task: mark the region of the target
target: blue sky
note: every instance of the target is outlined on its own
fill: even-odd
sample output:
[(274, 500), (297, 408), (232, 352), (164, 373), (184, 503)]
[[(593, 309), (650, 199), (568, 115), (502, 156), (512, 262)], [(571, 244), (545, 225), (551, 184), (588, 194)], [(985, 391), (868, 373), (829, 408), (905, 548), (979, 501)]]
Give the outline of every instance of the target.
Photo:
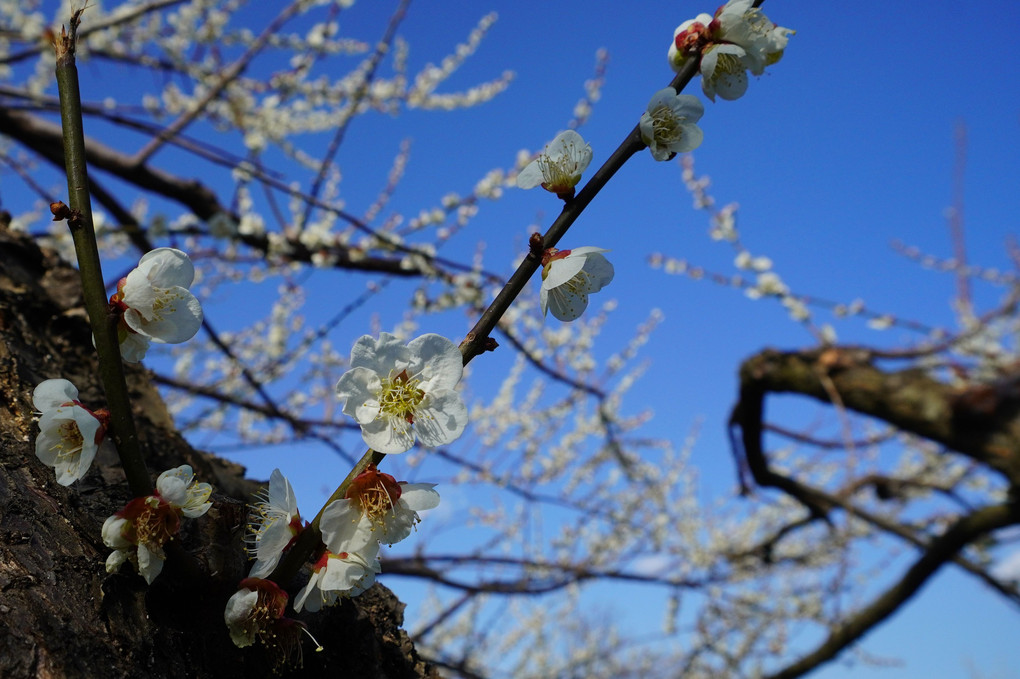
[[(951, 327), (952, 276), (923, 269), (889, 246), (896, 239), (943, 258), (953, 254), (943, 211), (952, 201), (956, 126), (966, 125), (965, 220), (970, 261), (1007, 270), (1011, 265), (1004, 245), (1020, 210), (1020, 89), (1015, 71), (1015, 32), (1020, 23), (1020, 6), (1001, 0), (970, 7), (942, 0), (920, 4), (865, 1), (850, 4), (773, 1), (762, 7), (776, 23), (796, 29), (785, 56), (737, 102), (705, 102), (704, 143), (695, 154), (697, 170), (712, 177), (712, 192), (721, 205), (737, 200), (742, 241), (755, 255), (767, 255), (794, 291), (846, 303), (860, 297), (874, 310)], [(344, 194), (353, 213), (365, 208), (387, 175), (389, 159), (403, 138), (413, 139), (411, 165), (394, 201), (409, 213), (436, 204), (447, 191), (467, 193), (488, 169), (510, 166), (520, 148), (538, 149), (564, 127), (593, 67), (596, 49), (606, 48), (611, 58), (601, 100), (581, 132), (595, 150), (594, 167), (604, 161), (636, 122), (651, 95), (673, 78), (664, 56), (676, 24), (714, 6), (675, 1), (480, 2), (423, 0), (413, 4), (399, 33), (411, 43), (411, 71), (442, 58), (491, 9), (500, 15), (478, 52), (442, 89), (454, 91), (512, 70), (517, 74), (507, 93), (478, 108), (451, 114), (417, 111), (357, 119), (339, 158), (345, 169)], [(629, 161), (578, 222), (562, 245), (610, 247), (617, 278), (592, 302), (620, 301), (602, 341), (614, 349), (656, 307), (665, 317), (645, 351), (655, 366), (634, 397), (657, 412), (646, 433), (681, 443), (692, 421), (704, 419), (692, 462), (700, 466), (704, 497), (732, 496), (735, 477), (723, 429), (736, 389), (735, 371), (741, 360), (767, 346), (797, 349), (813, 339), (773, 302), (752, 302), (735, 290), (667, 275), (646, 265), (652, 251), (683, 258), (721, 273), (733, 273), (733, 250), (707, 237), (708, 215), (692, 210), (676, 163), (655, 163), (646, 152)], [(968, 578), (947, 571), (865, 641), (866, 651), (905, 660), (903, 666), (881, 669), (827, 667), (815, 677), (947, 677), (1016, 677), (1020, 654), (1015, 641), (1016, 613)], [(532, 222), (547, 225), (558, 210), (556, 199), (537, 191), (510, 191), (499, 203), (485, 203), (470, 232), (452, 245), (451, 254), (469, 254), (477, 240), (486, 240), (489, 267), (507, 271)], [(343, 477), (339, 460), (322, 451), (306, 453), (298, 465), (258, 452), (235, 456), (262, 478), (277, 464), (291, 477), (307, 512), (324, 494), (322, 476)], [(341, 17), (341, 32), (370, 41), (380, 34), (392, 2), (361, 2)], [(894, 345), (917, 337), (895, 328), (878, 334), (855, 320), (835, 324), (841, 341)], [(1002, 290), (977, 287), (980, 309), (995, 304)], [(415, 596), (401, 579), (386, 582), (406, 599)], [(450, 335), (466, 331), (464, 319), (448, 319)], [(387, 324), (399, 319), (399, 310), (377, 310)], [(345, 327), (348, 342), (370, 328)], [(696, 80), (687, 91), (704, 99)]]

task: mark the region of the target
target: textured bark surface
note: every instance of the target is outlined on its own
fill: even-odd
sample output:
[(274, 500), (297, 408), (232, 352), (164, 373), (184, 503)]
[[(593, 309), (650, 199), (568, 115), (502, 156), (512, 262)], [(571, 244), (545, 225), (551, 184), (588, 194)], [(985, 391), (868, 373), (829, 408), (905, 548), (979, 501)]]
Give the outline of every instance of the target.
[(230, 641), (223, 619), (224, 606), (248, 567), (241, 548), (247, 500), (258, 485), (243, 478), (243, 467), (192, 449), (175, 430), (160, 397), (143, 369), (129, 366), (129, 383), (147, 463), (153, 474), (187, 462), (201, 479), (214, 485), (214, 506), (204, 518), (186, 521), (179, 541), (211, 575), (197, 580), (178, 570), (169, 558), (162, 574), (149, 586), (126, 565), (120, 573), (106, 574), (104, 563), (109, 550), (101, 543), (101, 523), (130, 499), (117, 459), (97, 459), (87, 476), (69, 488), (56, 484), (53, 471), (40, 463), (34, 454), (35, 426), (31, 398), (34, 387), (47, 378), (64, 377), (79, 387), (80, 399), (91, 407), (103, 406), (90, 333), (81, 302), (77, 272), (29, 240), (0, 228), (0, 677), (190, 677), (336, 676), (345, 677), (435, 677), (434, 670), (421, 661), (401, 627), (403, 606), (386, 588), (377, 585), (360, 597), (304, 619), (326, 650), (319, 652), (305, 639), (303, 667), (281, 666), (282, 654), (259, 647), (239, 650)]
[(991, 384), (976, 384), (969, 387), (954, 386), (937, 381), (920, 369), (908, 369), (892, 372), (879, 369), (867, 348), (831, 347), (826, 349), (788, 352), (765, 350), (745, 361), (740, 368), (741, 402), (746, 406), (749, 402), (763, 399), (767, 393), (796, 393), (831, 403), (834, 392), (846, 408), (884, 421), (900, 429), (942, 444), (998, 471), (1014, 486), (1020, 486), (1020, 408), (1020, 377), (1013, 375)]

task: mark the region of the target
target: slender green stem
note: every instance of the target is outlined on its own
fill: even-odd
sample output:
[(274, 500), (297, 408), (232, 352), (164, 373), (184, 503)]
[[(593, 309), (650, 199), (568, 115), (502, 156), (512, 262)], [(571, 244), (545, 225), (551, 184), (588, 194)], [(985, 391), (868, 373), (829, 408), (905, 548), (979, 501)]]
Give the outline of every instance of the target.
[(70, 33), (63, 32), (56, 39), (56, 77), (59, 93), (69, 200), (71, 214), (68, 221), (78, 260), (85, 303), (93, 331), (99, 362), (99, 369), (111, 417), (109, 432), (114, 441), (129, 485), (134, 496), (142, 496), (152, 494), (151, 477), (142, 457), (140, 445), (131, 410), (117, 335), (117, 316), (111, 312), (105, 291), (91, 208), (79, 85), (75, 59), (76, 32), (82, 10), (72, 15)]

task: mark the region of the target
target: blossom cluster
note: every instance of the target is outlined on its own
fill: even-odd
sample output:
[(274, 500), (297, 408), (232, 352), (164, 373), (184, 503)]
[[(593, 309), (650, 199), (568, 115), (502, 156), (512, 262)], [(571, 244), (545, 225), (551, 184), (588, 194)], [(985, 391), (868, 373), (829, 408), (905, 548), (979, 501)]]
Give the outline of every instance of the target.
[(679, 25), (674, 32), (674, 39), (668, 51), (668, 60), (674, 70), (679, 71), (692, 59), (700, 59), (703, 92), (714, 101), (717, 95), (726, 100), (733, 100), (743, 96), (748, 86), (747, 71), (757, 76), (762, 75), (767, 67), (779, 61), (782, 57), (789, 38), (795, 31), (775, 25), (761, 10), (753, 6), (753, 0), (730, 0), (712, 15), (702, 14)]
[(163, 568), (165, 558), (164, 545), (179, 533), (181, 517), (196, 518), (205, 514), (212, 504), (209, 500), (212, 491), (210, 484), (196, 482), (192, 468), (187, 464), (164, 472), (157, 478), (155, 494), (132, 499), (124, 508), (108, 518), (103, 525), (102, 534), (104, 543), (113, 550), (106, 562), (107, 572), (116, 572), (125, 561), (130, 561), (150, 585)]
[[(203, 316), (199, 301), (187, 290), (194, 278), (194, 268), (186, 253), (170, 248), (158, 248), (144, 255), (135, 269), (119, 282), (117, 292), (110, 298), (111, 308), (119, 314), (118, 335), (122, 359), (131, 362), (141, 360), (151, 342), (181, 342), (191, 338), (200, 326)], [(134, 498), (122, 509), (105, 521), (102, 530), (103, 543), (114, 550), (105, 562), (108, 572), (116, 571), (125, 561), (130, 561), (149, 584), (161, 572), (165, 558), (164, 545), (179, 532), (181, 517), (194, 518), (204, 515), (212, 505), (209, 500), (212, 490), (209, 484), (196, 482), (191, 466), (183, 465), (164, 472), (157, 478), (155, 494)], [(78, 400), (79, 390), (67, 379), (58, 378), (42, 381), (33, 391), (33, 406), (39, 414), (39, 433), (36, 439), (36, 456), (46, 465), (54, 469), (58, 483), (67, 486), (83, 478), (100, 451), (113, 451), (113, 443), (108, 435), (112, 414), (105, 408), (92, 410)]]
[[(438, 507), (439, 495), (432, 484), (398, 483), (394, 477), (370, 466), (352, 480), (343, 497), (328, 504), (320, 514), (319, 526), (322, 536), (322, 552), (312, 567), (309, 579), (295, 597), (294, 610), (315, 612), (344, 598), (356, 596), (370, 587), (381, 569), (378, 557), (381, 544), (393, 544), (407, 538), (420, 520), (418, 512)], [(277, 468), (272, 474), (268, 491), (253, 509), (249, 529), (250, 552), (256, 559), (248, 577), (228, 602), (224, 618), (235, 644), (244, 647), (258, 640), (268, 643), (278, 632), (277, 627), (296, 624), (283, 616), (288, 596), (267, 578), (306, 526), (302, 524), (291, 484)]]
[[(457, 440), (467, 425), (467, 407), (455, 388), (463, 373), (463, 360), (459, 349), (448, 338), (428, 333), (405, 344), (390, 333), (382, 333), (378, 339), (365, 335), (353, 346), (348, 370), (337, 383), (336, 393), (343, 402), (343, 411), (361, 425), (363, 439), (372, 449), (385, 454), (405, 453), (418, 441), (431, 448)], [(324, 507), (316, 521), (322, 542), (307, 582), (293, 600), (294, 611), (317, 611), (345, 597), (354, 597), (370, 588), (381, 568), (378, 556), (381, 544), (393, 544), (408, 537), (420, 519), (418, 512), (438, 507), (440, 497), (433, 484), (404, 483), (370, 465), (352, 480), (341, 497)], [(270, 579), (282, 558), (310, 525), (302, 520), (292, 485), (278, 468), (250, 512), (247, 538), (249, 555), (255, 559), (248, 576), (227, 604), (224, 618), (235, 644), (242, 647), (256, 642), (275, 645), (282, 636), (292, 638), (303, 625), (283, 616), (289, 597)]]

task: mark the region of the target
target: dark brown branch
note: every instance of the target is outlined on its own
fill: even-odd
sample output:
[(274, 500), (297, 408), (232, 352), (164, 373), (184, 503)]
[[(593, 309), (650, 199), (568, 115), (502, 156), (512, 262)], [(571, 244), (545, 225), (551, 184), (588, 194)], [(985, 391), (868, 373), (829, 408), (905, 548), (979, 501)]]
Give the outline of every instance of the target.
[[(740, 397), (730, 422), (743, 430), (743, 446), (745, 454), (760, 446), (765, 394), (770, 393), (798, 393), (829, 404), (832, 396), (823, 383), (823, 377), (830, 381), (846, 408), (884, 421), (902, 430), (944, 445), (1001, 473), (1014, 486), (1020, 485), (1020, 384), (1014, 377), (999, 384), (961, 388), (942, 383), (917, 368), (887, 373), (874, 365), (870, 350), (853, 347), (832, 347), (823, 349), (789, 352), (766, 350), (744, 362), (740, 370)], [(757, 470), (752, 466), (750, 470), (760, 485), (775, 485), (767, 470)]]
[[(577, 564), (545, 562), (509, 557), (466, 555), (419, 555), (402, 558), (389, 557), (383, 563), (383, 573), (389, 575), (399, 575), (423, 578), (451, 588), (476, 594), (480, 593), (537, 595), (546, 594), (571, 585), (593, 580), (612, 580), (624, 582), (661, 585), (673, 588), (699, 589), (725, 580), (728, 576), (695, 578), (673, 578), (640, 574), (611, 569), (596, 569)], [(454, 567), (482, 567), (486, 566), (522, 568), (526, 573), (518, 578), (503, 580), (482, 580), (470, 582), (463, 582), (449, 576), (448, 571)], [(543, 576), (527, 574), (527, 570), (546, 571), (550, 574)]]
[[(85, 154), (90, 167), (107, 172), (135, 186), (179, 203), (200, 219), (207, 220), (224, 213), (236, 222), (238, 217), (220, 203), (215, 193), (198, 180), (182, 178), (147, 165), (136, 166), (130, 157), (89, 137), (85, 143)], [(0, 133), (14, 139), (58, 167), (63, 168), (63, 152), (60, 127), (41, 118), (19, 111), (0, 107)], [(335, 268), (356, 271), (375, 272), (402, 278), (421, 277), (425, 272), (405, 264), (402, 256), (384, 257), (366, 255), (354, 257), (346, 247), (337, 246), (328, 250), (336, 259)], [(412, 247), (391, 245), (395, 251), (419, 254), (434, 265), (456, 270), (471, 271), (471, 266), (419, 253)], [(310, 263), (317, 252), (309, 249), (297, 240), (290, 240), (287, 258), (291, 261)], [(268, 237), (264, 235), (247, 234), (235, 236), (238, 240), (263, 253), (270, 250)], [(375, 233), (355, 217), (347, 214), (322, 201), (313, 201), (316, 207), (332, 211), (363, 232)], [(266, 176), (260, 176), (259, 180), (277, 189), (293, 193), (284, 183)], [(384, 235), (377, 235), (384, 247), (390, 247)]]
[(916, 593), (939, 568), (953, 558), (963, 548), (978, 538), (1000, 528), (1020, 523), (1020, 505), (1013, 503), (985, 507), (961, 518), (936, 539), (899, 580), (868, 605), (840, 623), (817, 649), (800, 660), (772, 675), (768, 675), (768, 679), (791, 679), (802, 676), (835, 657), (840, 652), (860, 638), (894, 612)]

